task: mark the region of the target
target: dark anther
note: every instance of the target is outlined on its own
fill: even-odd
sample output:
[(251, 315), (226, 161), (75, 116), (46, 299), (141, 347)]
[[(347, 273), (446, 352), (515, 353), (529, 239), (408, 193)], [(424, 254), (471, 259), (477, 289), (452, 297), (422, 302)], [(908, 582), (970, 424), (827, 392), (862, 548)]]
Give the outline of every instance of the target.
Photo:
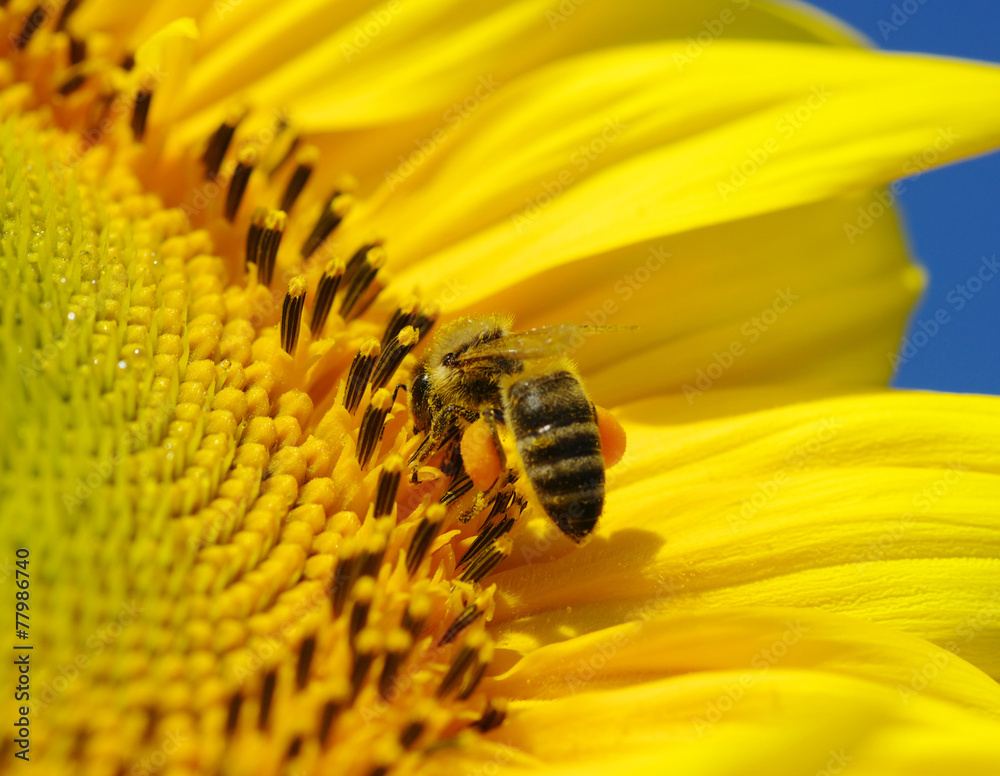
[(419, 331), (411, 325), (403, 328), (395, 338), (385, 345), (371, 377), (372, 389), (377, 390), (385, 386), (405, 358), (417, 344), (419, 339)]
[(292, 741), (289, 746), (287, 754), (287, 759), (293, 759), (298, 755), (301, 749), (302, 741), (302, 736), (296, 736)]
[(270, 285), (273, 276), (277, 255), (287, 222), (287, 215), (281, 211), (270, 211), (264, 219), (256, 254), (258, 265), (258, 280), (265, 286)]
[(235, 218), (256, 162), (256, 154), (252, 149), (248, 148), (240, 152), (238, 162), (229, 184), (224, 212), (226, 219), (232, 223)]
[(341, 304), (341, 314), (344, 319), (348, 320), (353, 309), (360, 299), (362, 295), (371, 285), (381, 267), (385, 261), (385, 251), (376, 245), (365, 252), (363, 258), (356, 271), (352, 271), (353, 256), (345, 269), (345, 281), (347, 288)]
[[(86, 57), (86, 52), (87, 48), (85, 39), (72, 36), (70, 38), (69, 60), (71, 65), (75, 65), (83, 62)], [(64, 8), (63, 16), (65, 17), (66, 11), (70, 4), (69, 2)], [(72, 4), (74, 0), (70, 0)]]
[(120, 68), (126, 72), (130, 72), (134, 68), (135, 64), (134, 54), (128, 52), (123, 58), (121, 63)]
[(27, 18), (21, 31), (14, 43), (14, 48), (19, 51), (24, 49), (44, 22), (46, 18), (46, 11), (44, 5), (38, 5), (32, 11)]
[(440, 503), (447, 505), (452, 503), (460, 498), (470, 491), (474, 485), (471, 479), (464, 470), (460, 470), (449, 485), (447, 490), (440, 499)]
[(381, 343), (383, 349), (388, 345), (390, 341), (394, 340), (400, 331), (407, 326), (412, 326), (418, 313), (419, 307), (419, 301), (415, 296), (401, 304), (394, 312), (385, 329)]
[(414, 721), (407, 726), (400, 735), (400, 742), (404, 749), (410, 748), (419, 738), (425, 728), (425, 723), (418, 721)]
[(457, 696), (459, 700), (465, 700), (469, 698), (475, 690), (489, 665), (488, 661), (482, 659), (481, 653), (480, 658), (477, 662), (476, 666), (470, 673)]
[(410, 634), (413, 640), (416, 640), (422, 632), (431, 608), (430, 600), (424, 595), (415, 594), (411, 599), (406, 611), (401, 619), (401, 627)]
[(334, 259), (329, 262), (319, 283), (316, 296), (310, 328), (314, 336), (318, 335), (325, 325), (342, 277), (344, 272), (344, 262), (340, 259)]
[(63, 30), (68, 19), (75, 11), (80, 4), (81, 0), (67, 0), (67, 1), (62, 8), (60, 15), (56, 23), (55, 28), (58, 31)]
[(377, 340), (371, 338), (363, 342), (349, 369), (343, 401), (345, 408), (349, 413), (353, 413), (360, 404), (367, 386), (373, 369), (379, 357), (380, 347)]
[(283, 194), (280, 209), (290, 212), (311, 176), (314, 168), (316, 157), (315, 149), (306, 148), (299, 155), (299, 163), (290, 178)]
[(356, 574), (358, 556), (352, 552), (341, 556), (336, 567), (331, 587), (331, 594), (334, 616), (338, 617), (342, 614), (346, 600)]
[(488, 548), (492, 548), (493, 542), (512, 529), (515, 518), (507, 517), (494, 524), (487, 521), (477, 538), (464, 554), (459, 562), (458, 567), (469, 564), (469, 569), (475, 567), (480, 560), (480, 556), (488, 552)]
[(372, 663), (377, 653), (381, 651), (382, 644), (381, 634), (377, 631), (370, 628), (365, 628), (352, 643), (353, 653), (353, 661), (350, 679), (351, 691), (350, 699), (352, 703), (356, 700)]
[[(462, 575), (461, 580), (472, 583), (478, 583), (503, 559), (509, 556), (511, 549), (511, 543), (509, 539), (502, 539), (491, 543), (488, 550), (480, 551)], [(512, 517), (509, 523), (513, 523)]]
[(226, 728), (226, 733), (229, 737), (235, 732), (239, 717), (239, 713), (243, 702), (243, 697), (241, 693), (237, 692), (230, 699), (228, 708)]
[(427, 509), (427, 513), (418, 525), (411, 540), (407, 554), (407, 573), (412, 576), (422, 561), (441, 527), (446, 511), (441, 505), (436, 504)]
[(298, 663), (297, 662), (296, 680), (297, 688), (301, 690), (305, 687), (308, 679), (312, 658), (314, 654), (316, 645), (316, 636), (309, 636), (304, 639), (300, 647)]
[(265, 674), (261, 697), (260, 711), (258, 721), (258, 727), (262, 730), (266, 728), (271, 707), (276, 683), (276, 673), (274, 668)]
[(358, 568), (358, 576), (367, 576), (376, 577), (383, 560), (387, 544), (386, 537), (383, 533), (374, 533), (367, 539), (359, 557)]
[(150, 705), (145, 708), (147, 718), (142, 740), (145, 742), (151, 741), (156, 730), (161, 714), (159, 710), (156, 706)]
[(392, 687), (399, 669), (413, 644), (413, 637), (404, 628), (396, 628), (391, 631), (387, 638), (385, 659), (381, 676), (379, 682), (379, 692), (382, 698), (387, 698)]
[(306, 293), (306, 279), (300, 276), (292, 279), (289, 285), (289, 289), (283, 304), (280, 328), (280, 336), (282, 348), (289, 354), (293, 354), (297, 343), (301, 325), (302, 310), (304, 305)]
[(213, 180), (217, 177), (223, 160), (239, 123), (243, 116), (234, 114), (220, 125), (212, 135), (209, 140), (202, 157), (205, 167), (205, 179)]
[(471, 665), (476, 655), (477, 650), (466, 643), (460, 649), (454, 661), (443, 679), (438, 689), (437, 695), (439, 698), (443, 697), (456, 687), (459, 681)]
[[(81, 727), (72, 734), (73, 742), (69, 751), (69, 757), (73, 759), (82, 759), (86, 746), (91, 735), (89, 731), (85, 728)], [(8, 753), (4, 752), (5, 756)]]
[[(79, 66), (86, 58), (87, 47), (85, 39), (71, 36), (69, 52), (70, 72), (71, 74), (59, 89), (59, 93), (64, 96), (71, 94), (85, 82), (86, 76)], [(70, 6), (78, 4), (75, 0), (71, 0), (64, 8), (57, 27), (58, 30), (66, 17)]]
[(376, 588), (375, 581), (371, 576), (362, 577), (354, 584), (352, 592), (353, 601), (349, 626), (349, 633), (352, 640), (357, 636), (367, 623), (368, 616)]
[(86, 77), (80, 73), (76, 73), (66, 80), (59, 88), (59, 94), (63, 96), (67, 96), (71, 94), (79, 88), (86, 81)]
[[(460, 568), (473, 560), (485, 547), (511, 529), (514, 523), (514, 518), (507, 518), (496, 523), (490, 522), (496, 513), (492, 510), (485, 520), (477, 537), (459, 560), (458, 567)], [(512, 495), (506, 491), (501, 491), (492, 500), (494, 511), (498, 503), (506, 504)]]
[(484, 612), (473, 603), (468, 605), (456, 619), (448, 628), (437, 645), (443, 646), (453, 642), (460, 632), (477, 620)]
[(390, 395), (385, 389), (380, 389), (374, 392), (370, 403), (363, 416), (359, 429), (356, 457), (362, 468), (366, 466), (377, 448), (382, 438), (386, 419), (393, 406), (398, 389)]
[(334, 192), (328, 201), (314, 227), (301, 248), (301, 255), (304, 259), (308, 259), (339, 224), (347, 212), (351, 203), (351, 198), (339, 192)]
[(343, 703), (331, 700), (324, 704), (320, 725), (319, 734), (320, 743), (325, 745), (328, 735), (333, 723), (343, 706)]
[(247, 232), (246, 251), (246, 264), (258, 264), (258, 281), (263, 282), (260, 276), (258, 260), (261, 239), (265, 222), (268, 212), (266, 208), (262, 207), (257, 207), (252, 216), (250, 225)]
[(491, 702), (484, 711), (482, 716), (471, 726), (484, 733), (499, 726), (503, 721), (506, 715), (505, 709), (495, 707)]
[(402, 474), (403, 466), (402, 459), (397, 456), (391, 456), (384, 464), (378, 478), (374, 508), (374, 518), (390, 515), (395, 500)]
[(386, 327), (381, 344), (385, 348), (406, 326), (413, 326), (419, 333), (419, 338), (423, 338), (432, 328), (437, 316), (420, 309), (418, 300), (414, 297), (397, 308)]
[(142, 141), (145, 131), (152, 95), (151, 90), (141, 89), (136, 96), (132, 120), (132, 128), (134, 137), (136, 141)]

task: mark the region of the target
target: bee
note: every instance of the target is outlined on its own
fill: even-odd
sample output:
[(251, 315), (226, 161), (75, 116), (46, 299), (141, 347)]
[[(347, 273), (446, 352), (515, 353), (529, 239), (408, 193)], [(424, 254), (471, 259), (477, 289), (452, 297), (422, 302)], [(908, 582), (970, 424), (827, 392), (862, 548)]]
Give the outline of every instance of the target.
[[(511, 332), (512, 317), (496, 315), (458, 319), (446, 325), (437, 336), (426, 356), (415, 366), (407, 395), (416, 433), (426, 434), (410, 461), (415, 478), (417, 468), (435, 453), (446, 449), (446, 460), (456, 455), (463, 432), (481, 417), (489, 426), (502, 469), (507, 467), (497, 428), (502, 425), (510, 429), (529, 485), (546, 513), (568, 537), (579, 543), (592, 531), (603, 509), (605, 493), (605, 466), (598, 412), (566, 354), (580, 345), (590, 332), (625, 329), (631, 327), (589, 327), (566, 323), (520, 332)], [(602, 411), (600, 423), (611, 417)]]

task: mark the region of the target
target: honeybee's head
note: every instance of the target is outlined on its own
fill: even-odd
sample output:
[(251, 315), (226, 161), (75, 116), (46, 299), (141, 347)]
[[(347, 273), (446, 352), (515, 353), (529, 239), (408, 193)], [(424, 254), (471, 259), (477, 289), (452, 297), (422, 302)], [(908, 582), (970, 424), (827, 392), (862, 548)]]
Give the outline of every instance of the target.
[(429, 402), (430, 392), (430, 379), (426, 369), (426, 362), (421, 361), (415, 368), (411, 377), (408, 393), (408, 402), (414, 425), (414, 433), (418, 434), (428, 429), (431, 425), (432, 413)]

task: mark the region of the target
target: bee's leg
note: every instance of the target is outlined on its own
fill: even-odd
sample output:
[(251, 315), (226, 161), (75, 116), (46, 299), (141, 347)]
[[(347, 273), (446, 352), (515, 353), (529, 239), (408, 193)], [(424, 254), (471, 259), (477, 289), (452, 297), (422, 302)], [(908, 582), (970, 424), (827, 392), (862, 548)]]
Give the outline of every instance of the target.
[(477, 418), (478, 414), (457, 405), (447, 405), (436, 412), (432, 420), (431, 426), (420, 445), (411, 457), (409, 463), (411, 470), (411, 482), (416, 482), (417, 472), (421, 465), (447, 445), (459, 439), (464, 426), (462, 421), (469, 422)]
[(429, 457), (430, 453), (430, 442), (431, 436), (426, 434), (420, 444), (413, 452), (408, 462), (411, 472), (411, 482), (416, 484), (418, 470), (423, 461)]
[(479, 418), (479, 413), (462, 406), (454, 404), (450, 404), (445, 406), (443, 411), (449, 413), (452, 417), (456, 419), (460, 418), (468, 424), (473, 422)]
[(492, 440), (500, 462), (501, 471), (507, 470), (507, 464), (506, 453), (500, 440), (498, 428), (503, 421), (503, 416), (501, 412), (493, 408), (485, 409), (480, 416), (485, 420), (491, 432)]
[(460, 473), (463, 469), (463, 462), (461, 450), (460, 438), (456, 435), (446, 447), (444, 457), (442, 461), (441, 468), (442, 473), (449, 477), (454, 477)]

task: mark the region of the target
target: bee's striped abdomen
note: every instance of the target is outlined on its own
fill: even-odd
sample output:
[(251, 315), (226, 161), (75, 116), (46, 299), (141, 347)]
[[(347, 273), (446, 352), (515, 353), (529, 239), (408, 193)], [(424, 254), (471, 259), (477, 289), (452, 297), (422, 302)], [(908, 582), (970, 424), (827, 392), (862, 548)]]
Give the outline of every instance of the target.
[(545, 511), (567, 535), (578, 541), (591, 532), (603, 508), (605, 475), (598, 428), (592, 403), (577, 378), (567, 370), (524, 378), (511, 384), (506, 392), (505, 419), (516, 439), (517, 449), (532, 487)]

